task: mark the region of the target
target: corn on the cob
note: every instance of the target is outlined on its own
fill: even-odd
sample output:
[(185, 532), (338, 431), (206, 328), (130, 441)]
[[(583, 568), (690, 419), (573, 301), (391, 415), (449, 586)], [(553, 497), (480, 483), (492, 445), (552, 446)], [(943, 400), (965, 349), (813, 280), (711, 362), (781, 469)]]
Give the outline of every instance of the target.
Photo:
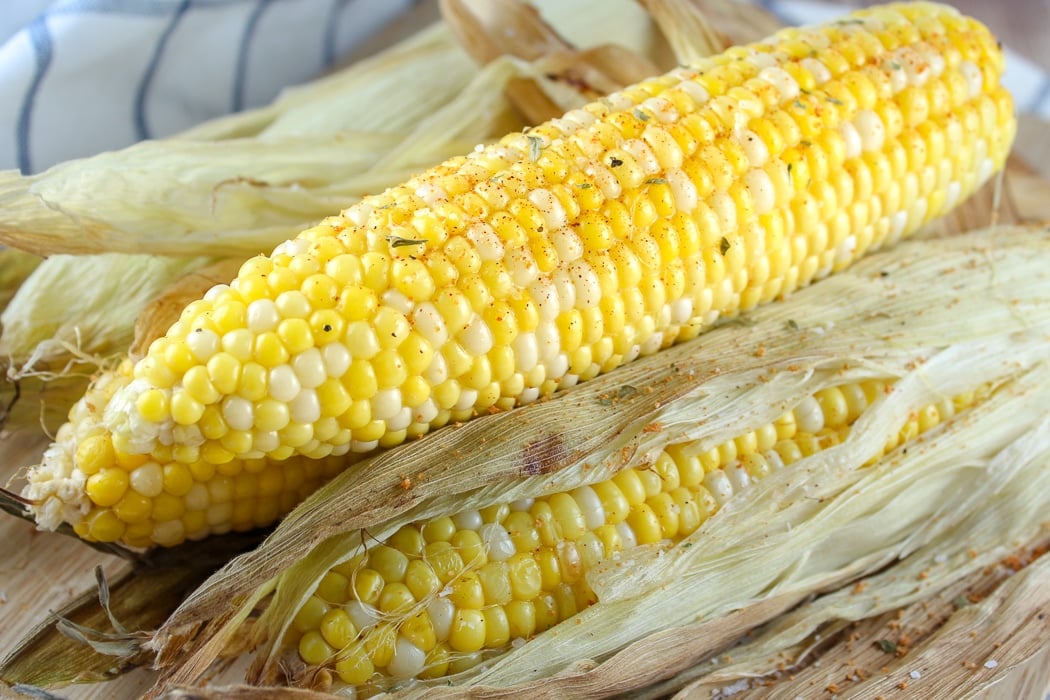
[[(625, 469), (609, 480), (544, 497), (494, 505), (406, 525), (382, 543), (365, 545), (364, 551), (329, 571), (295, 616), (287, 643), (296, 643), (306, 678), (320, 667), (331, 668), (344, 683), (355, 685), (413, 678), (435, 678), (475, 666), (487, 655), (544, 631), (597, 601), (585, 578), (589, 570), (629, 548), (688, 537), (733, 496), (754, 481), (845, 440), (853, 424), (875, 400), (892, 389), (892, 381), (870, 380), (824, 388), (770, 423), (703, 451), (700, 440), (668, 445), (649, 466)], [(913, 414), (871, 462), (978, 402), (992, 388), (988, 386), (927, 406)]]
[[(229, 465), (235, 472), (245, 460), (336, 457), (391, 445), (484, 410), (520, 405), (697, 334), (715, 320), (790, 292), (915, 229), (973, 191), (1003, 164), (1015, 130), (1010, 97), (998, 83), (1002, 54), (985, 28), (947, 7), (917, 3), (864, 11), (816, 30), (786, 29), (769, 42), (731, 50), (698, 66), (678, 69), (438, 167), (354, 207), (243, 266), (237, 279), (196, 301), (135, 366), (133, 379), (113, 393), (91, 433), (100, 446), (91, 469), (113, 476), (119, 495), (142, 495), (122, 472), (140, 453), (157, 465)], [(45, 526), (93, 517), (111, 505), (77, 491), (87, 479), (73, 429), (31, 476), (27, 493)], [(123, 539), (118, 514), (106, 536)]]
[(193, 305), (135, 368), (135, 382), (115, 396), (106, 417), (118, 450), (144, 454), (170, 443), (181, 461), (304, 454), (314, 457), (390, 444), (490, 406), (509, 407), (592, 376), (699, 331), (717, 317), (773, 298), (851, 261), (859, 252), (908, 232), (941, 212), (990, 176), (1005, 157), (1012, 131), (1012, 102), (998, 83), (1001, 55), (988, 31), (946, 7), (904, 5), (857, 15), (817, 31), (788, 30), (771, 43), (731, 50), (703, 66), (681, 69), (445, 164), (356, 206), (245, 264), (231, 286), (219, 286)]

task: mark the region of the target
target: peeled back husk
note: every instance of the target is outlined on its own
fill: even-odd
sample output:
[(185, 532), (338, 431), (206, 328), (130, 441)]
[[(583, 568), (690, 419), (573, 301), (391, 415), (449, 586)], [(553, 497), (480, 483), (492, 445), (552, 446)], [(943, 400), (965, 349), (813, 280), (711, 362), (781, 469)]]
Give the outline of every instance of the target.
[[(640, 547), (590, 573), (587, 579), (600, 601), (575, 617), (452, 680), (466, 693), (523, 692), (547, 697), (569, 692), (590, 696), (632, 691), (692, 666), (716, 649), (709, 642), (766, 620), (811, 594), (869, 575), (895, 561), (974, 541), (982, 543), (981, 562), (1036, 531), (1050, 507), (1050, 365), (1046, 351), (1050, 340), (1050, 236), (1047, 231), (1000, 228), (949, 239), (908, 243), (859, 263), (856, 267), (692, 341), (618, 370), (552, 400), (483, 418), (392, 450), (352, 467), (297, 508), (261, 547), (232, 561), (189, 598), (148, 643), (164, 673), (159, 685), (196, 683), (248, 623), (258, 649), (249, 682), (278, 682), (283, 651), (279, 642), (293, 615), (328, 569), (411, 521), (559, 491), (604, 480), (621, 468), (646, 464), (667, 444), (697, 439), (709, 447), (773, 420), (786, 408), (826, 386), (868, 378), (894, 379), (896, 387), (861, 417), (847, 440), (758, 482), (677, 545)], [(911, 445), (861, 469), (914, 410), (988, 383), (996, 387), (991, 398)], [(647, 654), (629, 665), (614, 654), (625, 648), (644, 651), (650, 644), (671, 654)], [(879, 606), (906, 600), (915, 586), (880, 590)], [(968, 569), (945, 567), (938, 582), (945, 586)], [(997, 525), (975, 538), (970, 528), (991, 518)], [(402, 687), (408, 696), (424, 692), (425, 684)], [(688, 624), (692, 646), (675, 635)], [(459, 690), (430, 688), (426, 693), (455, 694)]]

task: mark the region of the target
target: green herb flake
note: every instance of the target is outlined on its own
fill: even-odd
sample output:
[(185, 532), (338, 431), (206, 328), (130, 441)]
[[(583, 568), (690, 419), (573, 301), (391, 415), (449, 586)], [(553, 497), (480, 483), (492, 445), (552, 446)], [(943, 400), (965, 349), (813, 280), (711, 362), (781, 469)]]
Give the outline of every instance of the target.
[(798, 323), (793, 319), (788, 319), (786, 322), (787, 327), (793, 331), (798, 331), (800, 328)]
[(392, 248), (396, 248), (405, 246), (418, 245), (427, 243), (427, 239), (411, 239), (393, 235), (389, 235), (387, 239)]
[(667, 182), (665, 178), (653, 177), (655, 178), (650, 178), (646, 180), (646, 184), (666, 184)]
[(727, 254), (731, 246), (730, 241), (726, 237), (722, 237), (720, 241), (720, 251), (723, 256)]
[(897, 644), (891, 640), (885, 639), (879, 639), (876, 643), (879, 648), (885, 653), (890, 654), (896, 654), (897, 650)]
[(542, 139), (537, 136), (527, 136), (529, 144), (529, 159), (531, 162), (535, 162), (539, 159), (542, 146)]
[(827, 101), (833, 104), (838, 106), (842, 106), (844, 104), (843, 101), (831, 96), (827, 96)]
[(598, 401), (599, 405), (606, 406), (611, 406), (617, 401), (632, 396), (638, 392), (637, 388), (629, 384), (625, 384), (617, 388), (615, 392), (606, 393), (599, 396)]
[(758, 321), (748, 316), (744, 315), (730, 318), (729, 320), (725, 321), (726, 325), (731, 325), (749, 328), (755, 326)]
[(952, 600), (952, 604), (955, 609), (958, 609), (969, 606), (973, 604), (966, 596), (958, 596)]
[(585, 182), (583, 183), (579, 183), (575, 186), (579, 189), (584, 190), (592, 188), (594, 186), (590, 183)]
[(651, 117), (646, 113), (639, 108), (635, 107), (632, 111), (634, 116), (638, 119), (643, 122), (648, 121)]

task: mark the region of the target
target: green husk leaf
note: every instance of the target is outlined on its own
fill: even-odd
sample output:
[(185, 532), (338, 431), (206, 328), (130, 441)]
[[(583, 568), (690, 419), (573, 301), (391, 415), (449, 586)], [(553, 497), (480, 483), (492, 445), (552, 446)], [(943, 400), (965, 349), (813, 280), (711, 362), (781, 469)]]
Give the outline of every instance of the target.
[[(674, 627), (692, 619), (708, 625), (764, 600), (789, 601), (870, 573), (945, 536), (998, 487), (1043, 466), (1050, 450), (1050, 431), (1035, 428), (1050, 408), (1050, 366), (1044, 363), (1050, 328), (1050, 275), (1043, 264), (1050, 249), (1048, 232), (1001, 229), (946, 240), (909, 243), (875, 256), (776, 305), (753, 311), (748, 327), (732, 324), (586, 383), (550, 401), (479, 419), (357, 464), (294, 510), (260, 548), (233, 561), (203, 585), (162, 627), (150, 642), (166, 672), (162, 683), (191, 684), (210, 666), (256, 604), (276, 588), (253, 632), (262, 646), (248, 681), (272, 683), (280, 666), (279, 640), (291, 617), (327, 568), (354, 555), (365, 537), (381, 539), (409, 521), (562, 490), (604, 479), (624, 466), (645, 464), (667, 443), (701, 438), (700, 450), (772, 420), (791, 404), (825, 386), (870, 377), (897, 378), (895, 391), (875, 403), (845, 441), (757, 484), (746, 500), (735, 499), (678, 547), (642, 547), (588, 576), (600, 602), (550, 634), (540, 635), (459, 681), (469, 686), (556, 694), (592, 681), (621, 692), (656, 681), (666, 667), (644, 673), (632, 663), (630, 681), (621, 678), (626, 664), (566, 666), (585, 658), (599, 661), (630, 645), (666, 643)], [(860, 469), (913, 410), (987, 382), (1000, 385), (993, 398), (911, 449), (899, 451), (870, 469)], [(1048, 489), (1016, 505), (1018, 528), (1030, 527)], [(419, 476), (406, 491), (400, 484), (405, 473)], [(759, 623), (783, 609), (768, 606)], [(625, 384), (646, 390), (620, 393)]]

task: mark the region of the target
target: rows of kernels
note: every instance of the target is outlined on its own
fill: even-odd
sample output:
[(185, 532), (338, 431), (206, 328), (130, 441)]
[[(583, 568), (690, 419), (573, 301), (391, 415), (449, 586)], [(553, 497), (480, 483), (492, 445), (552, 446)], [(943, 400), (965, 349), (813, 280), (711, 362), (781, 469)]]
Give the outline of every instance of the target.
[[(216, 466), (202, 461), (186, 464), (175, 462), (161, 463), (145, 456), (139, 464), (126, 460), (109, 462), (87, 477), (85, 492), (90, 502), (82, 518), (73, 524), (74, 531), (84, 539), (105, 542), (121, 542), (131, 547), (170, 546), (212, 535), (270, 525), (346, 466), (344, 459), (329, 458), (322, 460), (295, 458), (283, 463), (264, 459), (235, 460)], [(100, 433), (95, 439), (108, 442), (108, 436)]]
[[(770, 473), (846, 439), (851, 426), (875, 400), (892, 389), (886, 381), (872, 380), (823, 388), (774, 421), (704, 451), (700, 440), (669, 445), (647, 467), (624, 469), (609, 480), (552, 495), (463, 512), (409, 525), (326, 574), (292, 625), (301, 659), (310, 666), (331, 665), (346, 684), (363, 684), (376, 674), (394, 679), (439, 677), (449, 671), (448, 663), (459, 659), (458, 669), (478, 663), (483, 652), (501, 649), (514, 639), (527, 639), (597, 602), (585, 577), (597, 564), (627, 548), (687, 538), (733, 496)], [(910, 416), (886, 445), (883, 453), (933, 427), (976, 401), (974, 392), (924, 407)]]
[[(131, 455), (115, 450), (112, 437), (101, 425), (101, 412), (116, 391), (131, 380), (131, 364), (125, 363), (113, 371), (102, 374), (70, 411), (69, 422), (62, 427), (58, 440), (65, 450), (50, 454), (50, 460), (62, 454), (67, 462), (62, 468), (65, 480), (83, 484), (83, 496), (72, 524), (75, 532), (84, 539), (106, 542), (121, 542), (132, 547), (171, 546), (212, 535), (270, 525), (332, 476), (346, 468), (346, 458), (309, 459), (297, 458), (282, 463), (264, 459), (233, 459), (216, 464), (198, 460), (188, 464), (172, 461), (169, 450), (159, 450), (153, 455)], [(30, 497), (41, 498), (31, 489), (44, 487), (58, 466), (46, 463), (30, 472)], [(62, 498), (62, 493), (48, 493), (47, 498)]]
[(237, 280), (188, 308), (183, 318), (136, 369), (136, 375), (161, 391), (142, 395), (128, 424), (113, 424), (139, 452), (178, 438), (177, 426), (198, 423), (213, 405), (209, 434), (192, 438), (175, 456), (192, 461), (210, 447), (209, 459), (245, 454), (322, 456), (334, 450), (370, 451), (486, 409), (524, 403), (695, 334), (717, 318), (783, 295), (914, 229), (972, 191), (1002, 162), (1013, 132), (1009, 97), (996, 83), (1001, 60), (988, 32), (945, 9), (894, 9), (869, 12), (823, 31), (789, 30), (775, 43), (737, 50), (624, 90), (558, 119), (441, 166), (347, 211), (244, 266)]

